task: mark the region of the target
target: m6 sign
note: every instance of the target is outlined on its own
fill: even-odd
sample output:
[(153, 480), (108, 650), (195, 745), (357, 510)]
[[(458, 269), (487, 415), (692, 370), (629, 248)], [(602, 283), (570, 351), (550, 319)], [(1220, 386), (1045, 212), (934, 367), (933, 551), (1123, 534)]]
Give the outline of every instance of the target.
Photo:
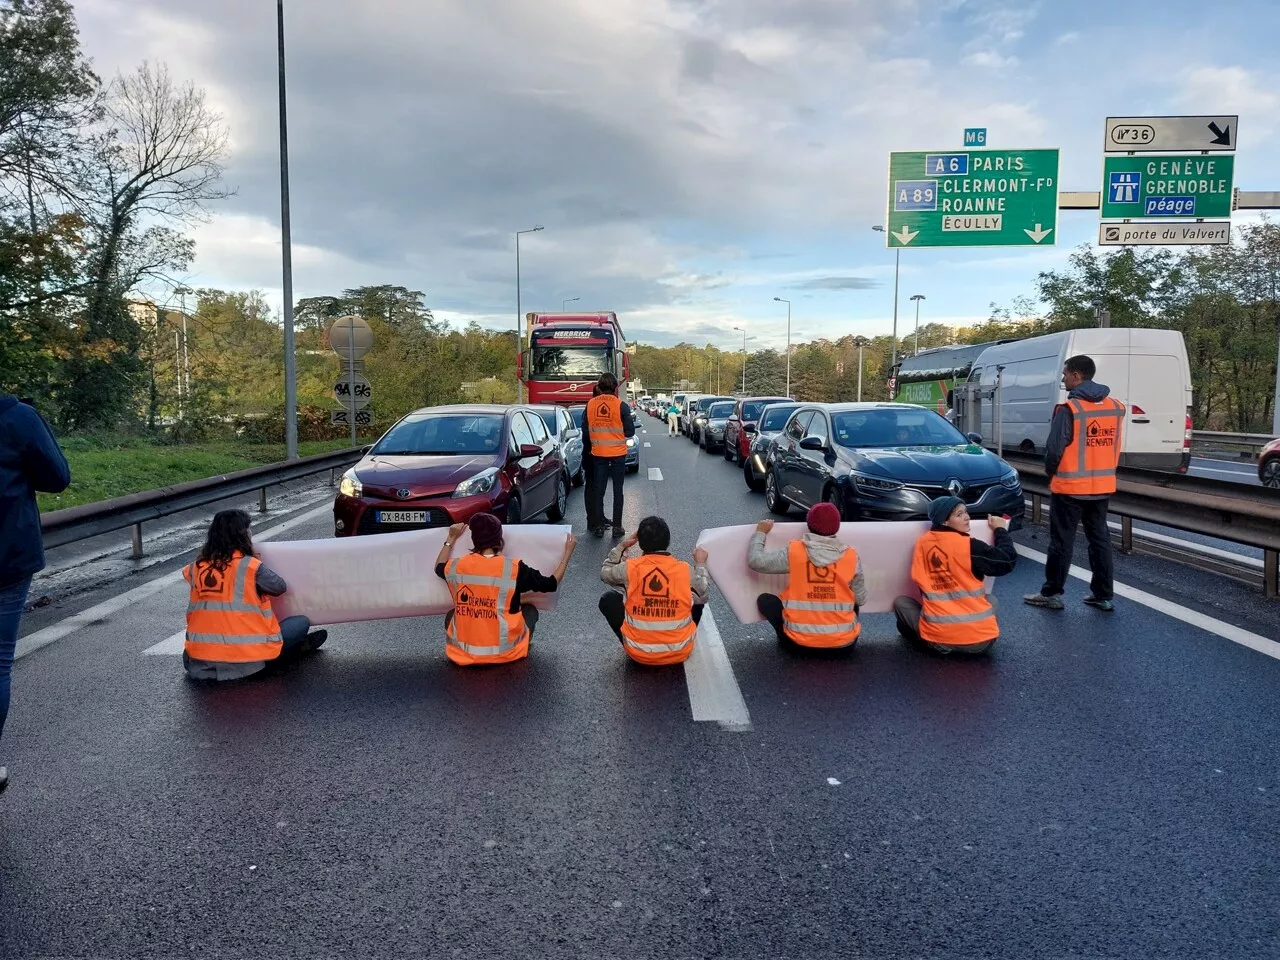
[(1057, 222), (1059, 152), (1057, 148), (1026, 150), (967, 150), (960, 152), (895, 152), (890, 154), (886, 242), (888, 247), (960, 247), (1053, 245)]

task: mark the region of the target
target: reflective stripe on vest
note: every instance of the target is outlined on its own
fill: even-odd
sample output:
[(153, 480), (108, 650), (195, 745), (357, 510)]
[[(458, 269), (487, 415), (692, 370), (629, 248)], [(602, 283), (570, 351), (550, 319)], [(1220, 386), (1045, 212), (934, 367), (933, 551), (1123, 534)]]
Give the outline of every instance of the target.
[(279, 625), (269, 599), (259, 595), (256, 586), (256, 573), (261, 564), (257, 559), (237, 553), (224, 568), (200, 561), (183, 568), (183, 575), (190, 585), (184, 651), (190, 658), (214, 663), (248, 663), (275, 659), (281, 654), (282, 642)]
[(697, 628), (692, 619), (693, 598), (691, 584), (691, 572), (688, 564), (667, 554), (647, 554), (626, 562), (627, 590), (624, 600), (625, 614), (622, 629), (624, 648), (635, 661), (651, 665), (663, 665), (683, 662), (691, 655)]
[(789, 574), (787, 587), (781, 596), (784, 631), (797, 644), (812, 647), (841, 647), (854, 642), (861, 632), (856, 613), (856, 601), (851, 584), (857, 570), (858, 558), (855, 550), (847, 546), (835, 562), (824, 567), (817, 566), (810, 561), (804, 540), (795, 540), (788, 545)]
[(999, 629), (994, 610), (986, 597), (982, 580), (972, 573), (970, 537), (956, 532), (933, 530), (921, 537), (913, 551), (912, 578), (920, 590), (922, 603), (919, 633), (924, 641), (958, 647), (982, 643), (998, 638)]
[(1120, 402), (1108, 397), (1098, 403), (1072, 398), (1065, 404), (1073, 419), (1072, 439), (1064, 451), (1057, 471), (1050, 481), (1050, 492), (1068, 495), (1101, 495), (1114, 493), (1116, 489), (1115, 473), (1119, 462), (1122, 430), (1126, 409)]
[(592, 455), (601, 458), (623, 457), (627, 452), (625, 432), (621, 414), (621, 400), (617, 397), (607, 393), (593, 398), (587, 404), (585, 416)]
[(511, 602), (517, 588), (518, 560), (500, 555), (491, 557), (473, 553), (450, 561), (446, 566), (446, 579), (455, 605), (454, 614), (446, 628), (446, 655), (455, 662), (464, 665), (508, 662), (526, 656), (529, 636), (523, 613), (510, 613)]

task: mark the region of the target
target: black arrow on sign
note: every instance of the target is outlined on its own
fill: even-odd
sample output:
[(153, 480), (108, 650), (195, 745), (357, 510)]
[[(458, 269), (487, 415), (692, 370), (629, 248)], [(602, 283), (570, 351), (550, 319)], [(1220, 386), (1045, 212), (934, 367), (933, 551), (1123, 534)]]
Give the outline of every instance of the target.
[(1224, 130), (1219, 128), (1216, 122), (1209, 122), (1208, 127), (1215, 137), (1211, 142), (1212, 144), (1230, 146), (1231, 144), (1231, 128), (1229, 123)]

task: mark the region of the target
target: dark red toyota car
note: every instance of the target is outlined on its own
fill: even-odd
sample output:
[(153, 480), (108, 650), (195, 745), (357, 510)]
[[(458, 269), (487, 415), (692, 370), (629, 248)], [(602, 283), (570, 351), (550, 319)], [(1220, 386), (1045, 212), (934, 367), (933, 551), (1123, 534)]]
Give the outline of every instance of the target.
[(564, 518), (570, 481), (556, 440), (551, 437), (541, 416), (525, 406), (457, 405), (421, 409), (405, 416), (385, 433), (358, 464), (343, 475), (334, 507), (335, 536), (384, 533), (444, 526), (465, 521), (478, 512), (492, 512), (510, 524), (544, 515), (554, 523)]
[(753, 437), (762, 410), (771, 403), (790, 402), (787, 398), (775, 397), (748, 397), (739, 400), (725, 427), (724, 436), (724, 458), (735, 463), (743, 463), (750, 454)]

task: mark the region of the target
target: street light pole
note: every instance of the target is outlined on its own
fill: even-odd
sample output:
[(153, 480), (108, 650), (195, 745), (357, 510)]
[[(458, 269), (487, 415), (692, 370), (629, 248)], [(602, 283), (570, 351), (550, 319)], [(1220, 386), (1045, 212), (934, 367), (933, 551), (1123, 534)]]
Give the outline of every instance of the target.
[(575, 302), (581, 299), (580, 297), (571, 298), (562, 300), (562, 312), (567, 311), (567, 303), (571, 302)]
[(287, 129), (284, 12), (283, 0), (277, 0), (278, 26), (278, 69), (280, 148), (282, 258), (282, 295), (284, 348), (285, 400), (285, 432), (286, 460), (298, 459), (296, 376), (291, 251), (291, 237)]
[(746, 374), (747, 352), (747, 334), (745, 328), (736, 326), (732, 328), (743, 333), (743, 362), (742, 385), (742, 390), (744, 397), (746, 394)]
[(786, 383), (785, 396), (790, 397), (791, 355), (790, 356), (791, 338), (791, 301), (786, 299), (775, 296), (773, 300), (786, 303), (788, 312), (787, 325), (786, 356)]
[(926, 299), (925, 295), (917, 294), (909, 298), (916, 303), (916, 307), (915, 328), (913, 350), (913, 355), (918, 354), (919, 350), (918, 342), (919, 326), (919, 318), (920, 302)]
[[(540, 224), (532, 228), (515, 232), (516, 256), (517, 319), (517, 354), (521, 354), (522, 344), (523, 318), (521, 302), (520, 249), (520, 235), (528, 233), (537, 232), (544, 229)], [(517, 380), (518, 402), (524, 402), (524, 395), (523, 384), (518, 375)], [(525, 371), (526, 377), (530, 371)]]
[(182, 371), (181, 377), (185, 395), (189, 398), (191, 393), (190, 380), (190, 372), (187, 317), (186, 294), (195, 292), (185, 285), (179, 287), (174, 291), (180, 296), (180, 308), (182, 316), (182, 349), (181, 353)]
[[(897, 337), (898, 321), (899, 285), (900, 261), (900, 248), (895, 248), (895, 270), (893, 312), (893, 338), (890, 374), (892, 378), (897, 364), (898, 341)], [(874, 225), (872, 229), (877, 232), (886, 233), (886, 228), (882, 225)]]
[(854, 341), (858, 349), (858, 382), (857, 397), (858, 403), (862, 401), (863, 358), (864, 347), (868, 344), (867, 338), (859, 336)]

